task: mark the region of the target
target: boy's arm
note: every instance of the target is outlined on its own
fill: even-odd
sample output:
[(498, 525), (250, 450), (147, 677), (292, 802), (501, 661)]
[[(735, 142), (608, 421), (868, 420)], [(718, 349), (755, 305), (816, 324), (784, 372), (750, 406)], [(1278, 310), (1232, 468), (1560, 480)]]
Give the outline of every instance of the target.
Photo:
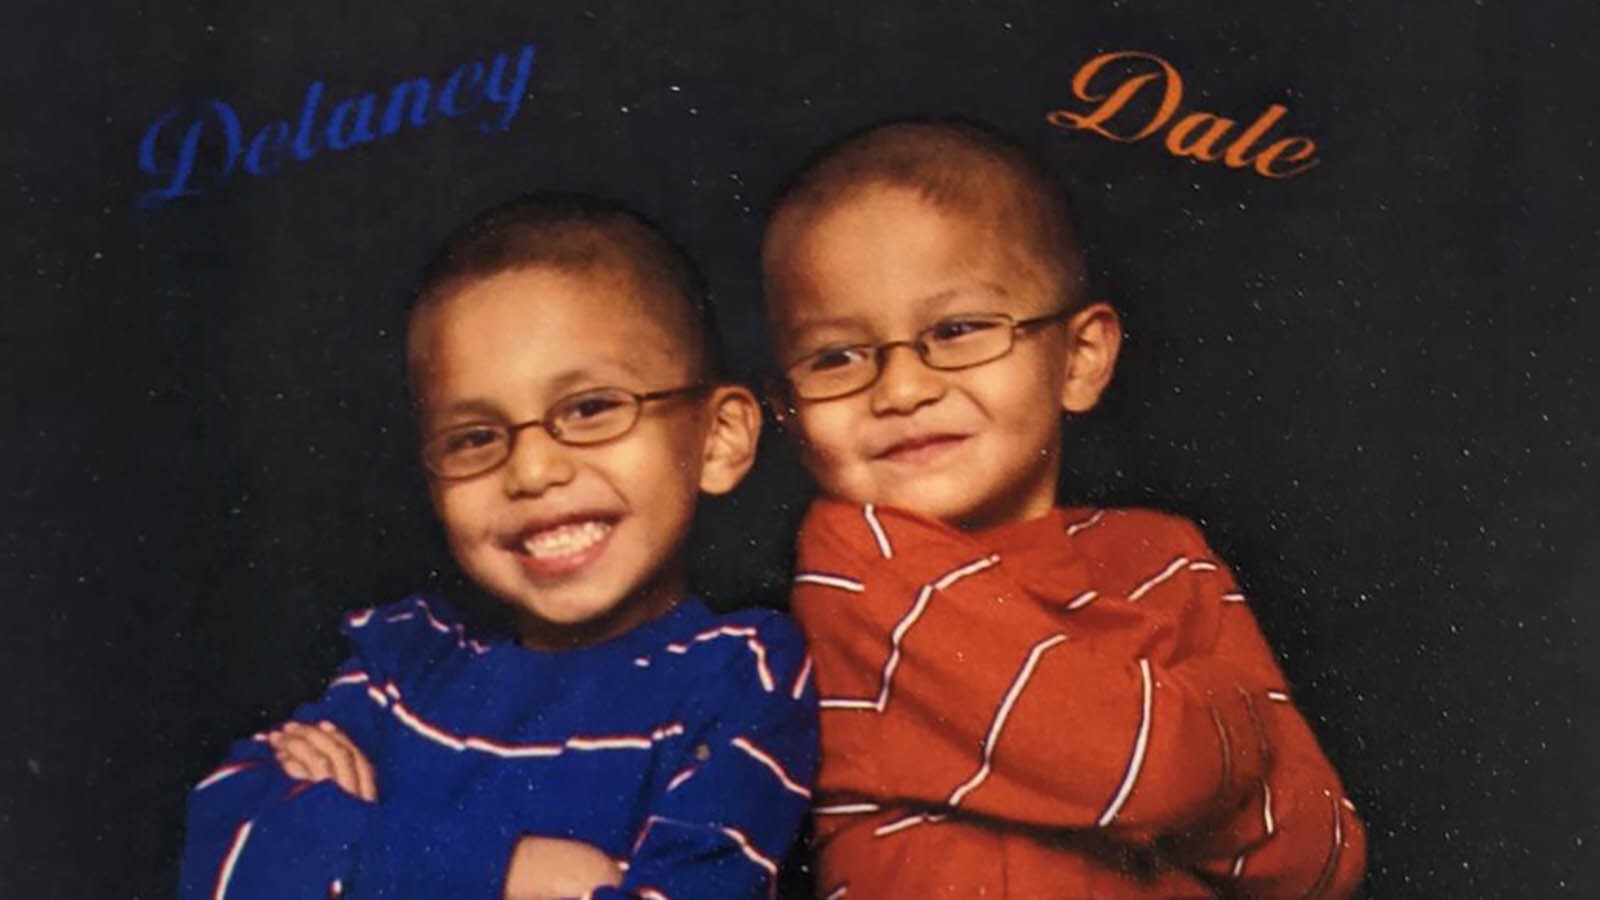
[[(191, 791), (179, 891), (180, 900), (280, 900), (285, 897), (324, 897), (353, 891), (364, 896), (447, 896), (464, 900), (499, 900), (507, 863), (516, 837), (493, 815), (473, 816), (470, 797), (462, 797), (456, 810), (415, 809), (400, 798), (386, 795), (381, 778), (375, 783), (376, 804), (343, 791), (334, 780), (308, 781), (291, 778), (278, 763), (265, 733), (235, 743), (224, 763)], [(434, 651), (457, 635), (433, 617), (424, 600), (417, 598), (377, 610), (366, 610), (347, 619), (345, 630), (356, 652), (339, 670), (320, 699), (297, 709), (290, 718), (302, 723), (330, 722), (370, 759), (379, 760), (397, 714), (387, 689), (406, 661)]]
[[(304, 781), (290, 777), (276, 761), (266, 733), (235, 742), (223, 764), (196, 784), (190, 794), (179, 890), (180, 900), (248, 900), (296, 896), (323, 897), (343, 888), (373, 805), (342, 790), (334, 781)], [(344, 664), (320, 700), (297, 708), (291, 719), (301, 722), (330, 721), (370, 754), (378, 728), (372, 704), (365, 696), (364, 666), (358, 657)]]
[[(899, 547), (908, 567), (928, 569), (928, 556), (910, 537), (921, 523), (881, 510), (873, 521), (882, 542), (851, 518), (863, 512), (833, 505), (814, 513), (802, 533), (794, 607), (816, 654), (830, 762), (823, 775), (829, 806), (857, 808), (874, 798), (902, 805), (954, 809), (1027, 825), (1074, 829), (1103, 828), (1119, 840), (1141, 843), (1191, 827), (1239, 805), (1258, 784), (1265, 768), (1265, 740), (1256, 707), (1279, 682), (1233, 664), (1210, 644), (1218, 616), (1241, 610), (1220, 609), (1221, 597), (1172, 597), (1193, 582), (1171, 577), (1197, 563), (1202, 571), (1221, 570), (1194, 546), (1171, 554), (1181, 570), (1128, 600), (1090, 597), (1053, 610), (1018, 592), (1002, 560), (952, 560), (944, 576), (907, 579), (885, 555), (885, 547)], [(833, 765), (840, 750), (853, 759)]]
[(620, 887), (595, 891), (594, 900), (621, 898), (766, 898), (772, 896), (779, 867), (809, 806), (817, 753), (817, 720), (810, 661), (798, 631), (787, 618), (774, 615), (763, 619), (740, 653), (685, 717), (686, 735), (682, 760), (659, 790), (631, 855)]
[[(1246, 896), (1346, 896), (1359, 883), (1364, 864), (1364, 835), (1333, 770), (1289, 699), (1280, 670), (1233, 580), (1192, 525), (1163, 518), (1153, 523), (1165, 529), (1171, 561), (1135, 585), (1127, 600), (1075, 598), (1063, 612), (1028, 603), (996, 603), (993, 583), (965, 592), (936, 592), (900, 636), (900, 652), (881, 711), (836, 705), (830, 696), (838, 669), (881, 684), (884, 655), (867, 640), (866, 604), (895, 601), (879, 593), (907, 589), (870, 577), (877, 566), (835, 521), (807, 531), (801, 557), (850, 563), (863, 574), (856, 596), (816, 579), (797, 584), (795, 609), (811, 638), (828, 717), (829, 748), (849, 744), (858, 759), (878, 759), (887, 749), (904, 748), (890, 766), (874, 765), (863, 794), (936, 806), (952, 806), (1014, 822), (1071, 828), (1102, 827), (1119, 840), (1143, 842), (1160, 837), (1180, 848), (1180, 861), (1218, 878)], [(1101, 603), (1092, 628), (1074, 628), (1074, 618)], [(1135, 666), (1138, 704), (1127, 702)], [(1115, 645), (1121, 661), (1103, 649)]]
[(1365, 832), (1360, 820), (1304, 719), (1286, 700), (1264, 711), (1273, 747), (1273, 763), (1259, 790), (1229, 816), (1176, 842), (1178, 860), (1227, 887), (1229, 896), (1256, 898), (1301, 897), (1328, 900), (1352, 896), (1362, 881), (1365, 868)]
[(503, 900), (563, 900), (567, 898), (592, 896), (594, 892), (603, 888), (613, 888), (621, 883), (621, 870), (618, 862), (593, 845), (575, 840), (535, 836), (523, 836), (518, 841), (512, 853), (505, 884)]
[[(1271, 752), (1267, 770), (1243, 801), (1175, 842), (1181, 861), (1229, 886), (1230, 896), (1338, 898), (1352, 896), (1363, 878), (1365, 867), (1365, 830), (1333, 767), (1323, 753), (1308, 723), (1292, 702), (1275, 656), (1225, 568), (1207, 576), (1212, 590), (1230, 598), (1229, 617), (1222, 620), (1215, 651), (1252, 674), (1252, 681), (1273, 686), (1257, 708)], [(1204, 548), (1198, 532), (1193, 539)]]

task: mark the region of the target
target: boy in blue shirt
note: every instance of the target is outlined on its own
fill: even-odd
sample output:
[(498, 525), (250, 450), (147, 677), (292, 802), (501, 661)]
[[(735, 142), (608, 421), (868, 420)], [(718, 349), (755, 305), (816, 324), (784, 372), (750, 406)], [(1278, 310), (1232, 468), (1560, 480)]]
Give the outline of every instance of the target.
[(407, 361), (433, 503), (457, 561), (470, 579), (511, 609), (515, 635), (480, 634), (436, 598), (417, 597), (351, 615), (344, 626), (354, 650), (320, 699), (297, 710), (285, 727), (236, 743), (224, 764), (195, 786), (179, 892), (187, 900), (377, 897), (427, 900), (771, 896), (778, 864), (807, 808), (816, 756), (816, 717), (808, 657), (794, 625), (774, 612), (715, 615), (688, 592), (684, 547), (698, 494), (731, 491), (750, 467), (759, 430), (758, 404), (746, 388), (721, 383), (698, 277), (683, 252), (636, 215), (602, 200), (541, 194), (492, 210), (449, 239), (424, 272), (408, 327)]

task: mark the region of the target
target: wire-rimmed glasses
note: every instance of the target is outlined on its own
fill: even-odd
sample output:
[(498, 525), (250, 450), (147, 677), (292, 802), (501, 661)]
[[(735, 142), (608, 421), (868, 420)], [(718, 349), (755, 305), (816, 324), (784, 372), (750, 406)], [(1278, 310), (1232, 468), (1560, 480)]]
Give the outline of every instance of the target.
[(938, 370), (957, 370), (977, 366), (1003, 357), (1012, 351), (1017, 331), (1064, 320), (1076, 310), (1066, 308), (1045, 315), (1019, 320), (1005, 313), (974, 313), (948, 317), (919, 332), (910, 340), (830, 346), (804, 356), (787, 367), (785, 374), (790, 391), (796, 399), (811, 401), (835, 399), (863, 390), (877, 381), (889, 349), (901, 346), (911, 347), (925, 365)]
[(447, 428), (426, 438), (422, 447), (422, 460), (428, 471), (441, 478), (453, 480), (469, 478), (495, 469), (511, 457), (518, 434), (531, 427), (540, 427), (553, 439), (566, 445), (583, 446), (603, 443), (624, 436), (638, 423), (643, 404), (707, 390), (708, 384), (696, 383), (680, 387), (639, 394), (616, 386), (596, 388), (567, 395), (555, 401), (540, 418), (513, 424), (485, 421), (468, 423)]

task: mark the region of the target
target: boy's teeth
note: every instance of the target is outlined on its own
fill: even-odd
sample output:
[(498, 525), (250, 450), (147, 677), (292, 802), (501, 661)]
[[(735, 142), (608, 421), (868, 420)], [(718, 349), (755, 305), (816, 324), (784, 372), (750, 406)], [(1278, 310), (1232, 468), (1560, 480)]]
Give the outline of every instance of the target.
[(591, 520), (567, 524), (539, 532), (525, 539), (523, 549), (531, 556), (538, 558), (560, 557), (583, 551), (604, 538), (611, 528), (610, 524)]

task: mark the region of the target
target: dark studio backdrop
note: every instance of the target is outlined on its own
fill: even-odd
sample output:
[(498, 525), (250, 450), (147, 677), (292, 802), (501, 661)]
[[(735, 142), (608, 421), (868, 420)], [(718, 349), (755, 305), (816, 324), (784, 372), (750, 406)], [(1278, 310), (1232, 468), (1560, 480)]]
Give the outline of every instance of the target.
[[(995, 2), (537, 4), (134, 3), (100, 11), (22, 0), (4, 35), (3, 298), (4, 627), (0, 627), (0, 897), (165, 898), (174, 892), (185, 792), (242, 735), (316, 694), (341, 656), (340, 611), (459, 584), (427, 510), (399, 379), (399, 309), (418, 265), (445, 232), (479, 209), (524, 189), (560, 187), (615, 195), (668, 224), (707, 269), (735, 365), (750, 375), (763, 363), (756, 255), (763, 205), (782, 177), (822, 142), (876, 119), (920, 113), (978, 116), (1036, 146), (1074, 191), (1102, 293), (1124, 309), (1130, 341), (1111, 397), (1069, 433), (1067, 492), (1075, 499), (1160, 506), (1199, 519), (1241, 579), (1308, 716), (1371, 829), (1370, 897), (1600, 896), (1596, 778), (1586, 770), (1595, 703), (1596, 462), (1592, 66), (1582, 15), (1540, 2)], [(698, 533), (700, 582), (718, 600), (780, 603), (804, 485), (779, 435), (770, 433), (759, 469), (738, 495), (710, 506)], [(1071, 81), (1090, 59), (1119, 50), (1159, 56), (1183, 82), (1168, 125), (1131, 144), (1050, 124), (1051, 111), (1087, 112)], [(1165, 145), (1176, 122), (1199, 110), (1248, 124), (1284, 106), (1254, 150), (1295, 137), (1265, 169), (1176, 157)], [(394, 84), (427, 77), (436, 105), (398, 113), (385, 136), (382, 115)], [(1132, 101), (1115, 126), (1127, 138), (1155, 120), (1165, 76)], [(485, 90), (497, 53), (508, 89), (525, 46), (536, 48), (520, 93)], [(371, 142), (360, 142), (356, 105), (333, 124), (340, 101), (376, 94)], [(1105, 69), (1097, 92), (1157, 65), (1127, 58)], [(297, 134), (312, 84), (323, 84), (306, 138)], [(187, 179), (178, 170), (190, 124), (200, 122)], [(465, 67), (449, 105), (439, 97), (449, 74)]]

